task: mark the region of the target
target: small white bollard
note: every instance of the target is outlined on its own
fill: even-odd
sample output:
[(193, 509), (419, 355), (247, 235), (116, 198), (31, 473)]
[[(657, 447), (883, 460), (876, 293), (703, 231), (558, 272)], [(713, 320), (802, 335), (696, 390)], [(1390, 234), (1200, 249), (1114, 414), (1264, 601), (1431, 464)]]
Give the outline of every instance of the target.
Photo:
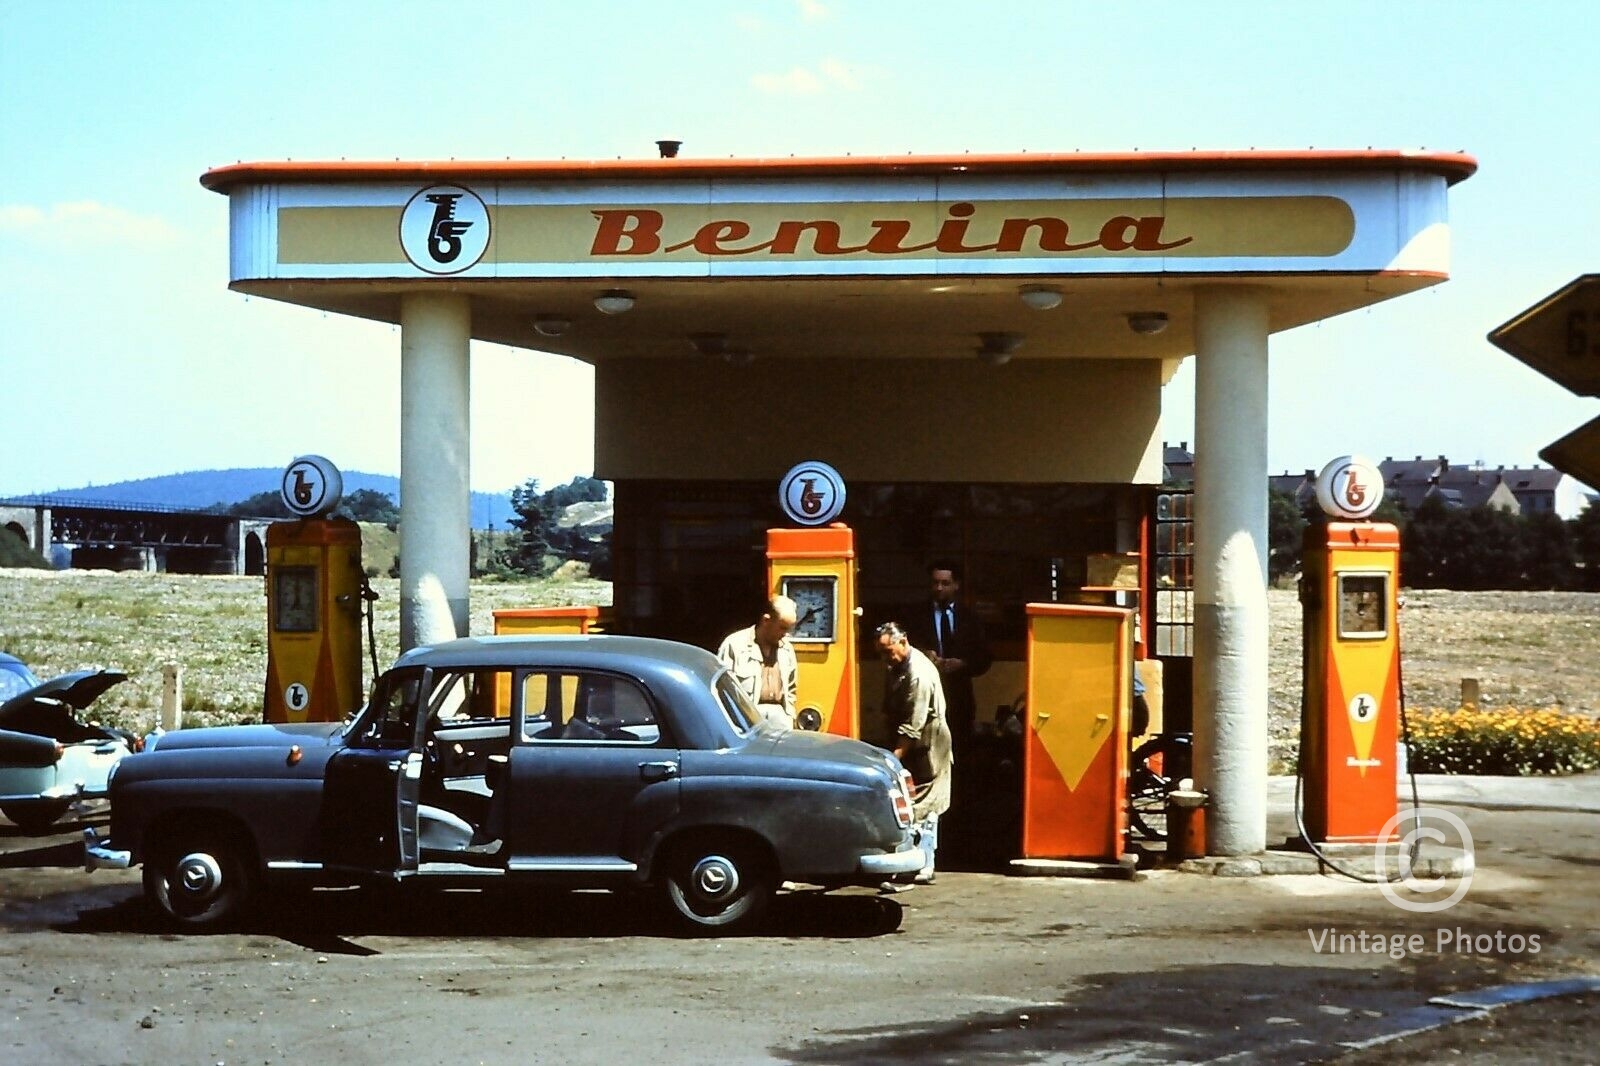
[(165, 731), (173, 731), (181, 728), (182, 710), (182, 667), (176, 663), (165, 663), (162, 668), (162, 696), (160, 718), (160, 728)]

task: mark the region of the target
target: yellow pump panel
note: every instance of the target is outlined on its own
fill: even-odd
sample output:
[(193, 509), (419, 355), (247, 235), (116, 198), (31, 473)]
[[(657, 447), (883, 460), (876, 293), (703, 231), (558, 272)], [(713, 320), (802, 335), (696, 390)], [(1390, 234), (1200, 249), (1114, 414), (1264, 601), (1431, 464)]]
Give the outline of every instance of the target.
[(799, 621), (790, 636), (798, 662), (796, 727), (860, 738), (858, 641), (857, 637), (856, 560), (852, 530), (840, 524), (817, 528), (767, 530), (768, 584), (771, 595), (785, 595), (796, 601)]
[(311, 721), (340, 721), (364, 699), (361, 657), (361, 625), (363, 581), (360, 527), (351, 520), (314, 518), (273, 524), (267, 531), (268, 660), (263, 720), (272, 723), (299, 723)]

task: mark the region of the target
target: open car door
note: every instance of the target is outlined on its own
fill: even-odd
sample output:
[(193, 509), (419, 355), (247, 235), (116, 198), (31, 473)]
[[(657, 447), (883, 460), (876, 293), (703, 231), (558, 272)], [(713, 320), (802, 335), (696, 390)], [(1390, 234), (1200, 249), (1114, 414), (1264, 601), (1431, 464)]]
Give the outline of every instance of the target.
[(431, 682), (430, 671), (418, 668), (392, 671), (376, 685), (372, 701), (351, 729), (346, 748), (330, 759), (325, 776), (321, 820), (322, 856), (325, 867), (398, 875), (416, 871), (418, 860), (417, 822), (423, 767), (422, 734), (426, 693)]

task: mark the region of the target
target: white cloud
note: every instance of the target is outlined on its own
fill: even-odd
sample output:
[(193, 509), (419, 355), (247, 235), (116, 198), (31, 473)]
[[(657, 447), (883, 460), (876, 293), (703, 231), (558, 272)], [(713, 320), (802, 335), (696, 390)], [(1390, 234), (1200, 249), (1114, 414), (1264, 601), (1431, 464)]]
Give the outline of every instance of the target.
[(734, 15), (734, 22), (737, 29), (747, 33), (761, 33), (765, 31), (766, 25), (762, 18), (744, 13)]
[(861, 88), (861, 80), (855, 69), (837, 59), (823, 59), (819, 65), (819, 70), (824, 78), (841, 88), (853, 91)]
[(808, 95), (821, 92), (823, 88), (822, 80), (814, 73), (802, 67), (795, 67), (785, 73), (777, 74), (757, 74), (752, 77), (752, 82), (756, 89), (768, 93), (784, 95)]
[(798, 6), (803, 20), (810, 22), (821, 21), (830, 18), (832, 13), (829, 7), (818, 0), (799, 0)]
[(53, 204), (43, 208), (28, 204), (0, 204), (0, 233), (27, 238), (46, 238), (52, 241), (86, 241), (146, 245), (169, 243), (178, 237), (178, 231), (160, 216), (139, 215), (122, 208), (93, 201), (76, 201)]
[(755, 88), (766, 93), (788, 95), (813, 95), (832, 90), (857, 91), (863, 86), (858, 69), (836, 59), (828, 58), (820, 61), (813, 67), (796, 66), (786, 72), (774, 74), (757, 74), (750, 79)]

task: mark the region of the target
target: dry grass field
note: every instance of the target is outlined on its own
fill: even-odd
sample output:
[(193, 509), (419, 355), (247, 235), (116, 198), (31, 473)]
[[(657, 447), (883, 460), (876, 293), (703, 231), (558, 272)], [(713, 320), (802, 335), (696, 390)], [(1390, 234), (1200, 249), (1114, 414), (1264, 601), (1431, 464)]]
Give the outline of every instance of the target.
[[(41, 678), (92, 665), (127, 672), (130, 681), (110, 690), (93, 708), (102, 721), (138, 731), (147, 731), (159, 718), (163, 663), (176, 662), (183, 668), (185, 725), (197, 725), (259, 720), (265, 676), (266, 595), (262, 577), (224, 577), (125, 572), (0, 569), (0, 649), (23, 658)], [(582, 577), (558, 577), (524, 582), (475, 581), (472, 586), (471, 633), (492, 633), (494, 609), (610, 603), (610, 584)], [(386, 668), (398, 654), (399, 580), (381, 577), (371, 580), (377, 594), (374, 628), (379, 666)]]
[[(131, 682), (110, 691), (95, 710), (102, 721), (142, 731), (153, 726), (158, 716), (162, 663), (177, 662), (184, 668), (186, 724), (211, 724), (249, 720), (259, 715), (265, 666), (265, 599), (263, 579), (136, 573), (0, 569), (0, 649), (22, 657), (43, 677), (94, 664), (128, 672)], [(1559, 708), (1593, 715), (1600, 711), (1600, 594), (1409, 591), (1402, 614), (1406, 695), (1411, 707), (1455, 707), (1463, 678), (1478, 678), (1486, 706)], [(1292, 757), (1298, 725), (1300, 658), (1300, 609), (1293, 590), (1271, 590), (1271, 751), (1278, 767)], [(472, 633), (492, 633), (494, 609), (564, 604), (604, 604), (610, 602), (610, 584), (579, 577), (526, 582), (475, 581), (472, 587)], [(398, 651), (398, 581), (378, 577), (377, 632), (379, 664), (386, 667)]]

